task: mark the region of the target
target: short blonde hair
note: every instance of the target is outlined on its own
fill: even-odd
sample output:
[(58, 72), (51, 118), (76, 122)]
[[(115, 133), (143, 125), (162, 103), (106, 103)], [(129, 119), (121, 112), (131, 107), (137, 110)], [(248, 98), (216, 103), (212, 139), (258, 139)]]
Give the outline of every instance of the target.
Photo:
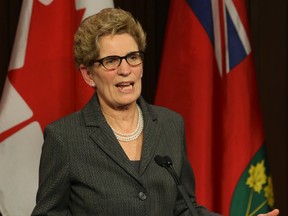
[(120, 34), (127, 33), (133, 37), (137, 44), (140, 51), (145, 51), (146, 45), (146, 35), (142, 28), (141, 24), (128, 12), (121, 9), (113, 8), (107, 8), (94, 15), (91, 16), (85, 19), (80, 25), (74, 36), (74, 59), (78, 69), (81, 63), (82, 64), (88, 67), (92, 66), (94, 62), (99, 56), (100, 50), (99, 43), (99, 39), (103, 36)]

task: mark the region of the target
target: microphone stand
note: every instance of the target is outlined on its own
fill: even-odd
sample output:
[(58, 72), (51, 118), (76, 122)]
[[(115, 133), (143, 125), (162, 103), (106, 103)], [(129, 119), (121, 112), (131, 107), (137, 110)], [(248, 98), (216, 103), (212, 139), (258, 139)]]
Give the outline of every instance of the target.
[(198, 216), (195, 206), (193, 206), (191, 201), (184, 187), (181, 183), (173, 167), (172, 160), (167, 156), (162, 157), (158, 155), (157, 154), (154, 159), (157, 164), (162, 167), (163, 167), (170, 173), (174, 180), (178, 189), (186, 204), (193, 216)]

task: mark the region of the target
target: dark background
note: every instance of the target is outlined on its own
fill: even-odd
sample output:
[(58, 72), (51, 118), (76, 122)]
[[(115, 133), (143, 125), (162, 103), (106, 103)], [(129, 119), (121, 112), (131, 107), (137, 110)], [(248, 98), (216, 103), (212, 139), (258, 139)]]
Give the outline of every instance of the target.
[[(254, 54), (255, 63), (262, 114), (264, 122), (264, 128), (268, 153), (268, 158), (270, 162), (270, 168), (273, 180), (274, 190), (276, 203), (276, 207), (280, 208), (281, 215), (288, 215), (288, 161), (287, 124), (288, 120), (287, 115), (287, 59), (287, 52), (288, 48), (287, 41), (287, 0), (247, 0), (251, 34), (252, 46)], [(165, 30), (166, 22), (169, 6), (169, 0), (144, 0), (140, 1), (130, 0), (114, 0), (115, 6), (130, 11), (142, 24), (144, 29), (147, 33), (147, 53), (145, 61), (143, 84), (143, 96), (148, 102), (153, 103), (157, 86), (158, 72), (160, 63)], [(22, 0), (0, 0), (0, 97), (2, 92), (11, 53)]]

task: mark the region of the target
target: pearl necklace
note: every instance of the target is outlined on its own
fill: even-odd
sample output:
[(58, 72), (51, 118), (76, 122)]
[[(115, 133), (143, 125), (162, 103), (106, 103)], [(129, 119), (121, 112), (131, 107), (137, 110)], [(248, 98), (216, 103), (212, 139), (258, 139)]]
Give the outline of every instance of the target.
[(137, 127), (132, 133), (126, 134), (120, 132), (115, 130), (115, 129), (110, 126), (112, 129), (117, 139), (117, 140), (125, 142), (127, 142), (135, 140), (140, 136), (143, 130), (144, 126), (144, 124), (142, 112), (140, 108), (137, 103), (138, 117), (138, 122)]

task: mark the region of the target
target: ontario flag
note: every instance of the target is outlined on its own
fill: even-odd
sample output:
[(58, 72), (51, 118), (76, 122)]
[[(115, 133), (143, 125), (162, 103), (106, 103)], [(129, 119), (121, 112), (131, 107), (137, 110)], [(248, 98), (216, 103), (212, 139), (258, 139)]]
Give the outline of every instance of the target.
[(180, 113), (184, 118), (186, 126), (186, 135), (188, 156), (194, 171), (196, 180), (196, 196), (199, 203), (204, 205), (213, 211), (226, 215), (252, 216), (262, 212), (266, 212), (273, 206), (274, 202), (272, 183), (265, 151), (263, 129), (257, 95), (257, 91), (250, 40), (245, 0), (171, 0), (170, 8), (156, 97), (155, 104), (170, 108)]
[(73, 36), (81, 20), (93, 14), (106, 7), (113, 7), (113, 1), (107, 0), (34, 0), (23, 0), (14, 47), (0, 106), (0, 211), (3, 216), (25, 216), (30, 215), (35, 204), (38, 181), (38, 170), (43, 139), (43, 128), (49, 123), (63, 116), (80, 109), (89, 99), (93, 91), (82, 82), (80, 73), (76, 69), (73, 59)]

